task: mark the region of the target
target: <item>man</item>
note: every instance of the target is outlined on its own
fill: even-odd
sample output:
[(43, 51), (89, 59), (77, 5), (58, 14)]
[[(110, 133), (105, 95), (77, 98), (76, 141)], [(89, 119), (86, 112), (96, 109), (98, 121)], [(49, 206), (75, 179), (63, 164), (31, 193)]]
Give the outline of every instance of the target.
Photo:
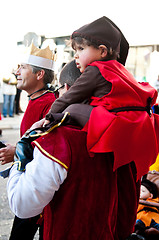
[[(33, 142), (34, 150), (34, 159), (26, 165), (26, 171), (23, 173), (17, 170), (17, 166), (18, 162), (12, 167), (8, 183), (8, 197), (10, 206), (13, 212), (20, 217), (25, 218), (32, 217), (43, 212), (44, 218), (44, 240), (66, 240), (71, 239), (75, 240), (79, 239), (88, 240), (105, 239), (114, 240), (125, 240), (133, 230), (133, 226), (135, 222), (140, 184), (136, 180), (136, 169), (134, 163), (130, 163), (113, 171), (113, 153), (106, 153), (96, 154), (91, 158), (86, 147), (86, 133), (78, 127), (67, 125), (55, 128), (53, 131), (43, 135)], [(68, 86), (61, 83), (62, 87), (59, 91), (63, 91), (63, 87)]]
[[(24, 90), (28, 93), (29, 101), (28, 105), (22, 120), (20, 128), (20, 137), (31, 127), (33, 123), (43, 118), (46, 114), (50, 108), (51, 104), (55, 101), (55, 97), (54, 93), (50, 92), (47, 86), (49, 84), (53, 81), (54, 76), (53, 67), (52, 52), (49, 48), (39, 50), (32, 44), (30, 47), (30, 54), (25, 57), (16, 72), (17, 78), (17, 88), (23, 90)], [(2, 164), (5, 164), (13, 161), (15, 146), (8, 145), (6, 148), (0, 149), (0, 160)], [(45, 65), (45, 59), (49, 61), (49, 66)], [(39, 55), (46, 55), (44, 58)], [(39, 61), (39, 56), (41, 60), (41, 64)]]
[[(32, 44), (29, 49), (29, 54), (24, 57), (26, 58), (22, 60), (20, 67), (16, 70), (17, 80), (17, 88), (24, 90), (28, 93), (29, 101), (28, 105), (23, 117), (20, 128), (20, 134), (21, 136), (31, 127), (33, 123), (43, 118), (49, 110), (51, 105), (55, 100), (55, 96), (53, 92), (48, 89), (47, 84), (52, 83), (54, 77), (53, 66), (53, 54), (49, 47), (45, 49), (38, 49)], [(15, 217), (11, 234), (10, 240), (26, 239), (28, 240), (33, 238), (37, 230), (38, 226), (36, 223), (40, 216), (36, 216), (35, 218), (23, 220)], [(15, 150), (15, 146), (8, 144), (7, 147), (0, 149), (0, 161), (4, 164), (13, 161)]]

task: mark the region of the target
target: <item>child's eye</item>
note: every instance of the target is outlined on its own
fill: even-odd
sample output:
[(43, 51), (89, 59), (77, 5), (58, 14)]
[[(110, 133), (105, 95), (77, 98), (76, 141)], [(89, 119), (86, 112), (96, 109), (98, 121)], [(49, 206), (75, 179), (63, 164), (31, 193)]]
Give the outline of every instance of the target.
[(84, 47), (80, 46), (78, 46), (77, 50), (81, 51), (85, 48)]

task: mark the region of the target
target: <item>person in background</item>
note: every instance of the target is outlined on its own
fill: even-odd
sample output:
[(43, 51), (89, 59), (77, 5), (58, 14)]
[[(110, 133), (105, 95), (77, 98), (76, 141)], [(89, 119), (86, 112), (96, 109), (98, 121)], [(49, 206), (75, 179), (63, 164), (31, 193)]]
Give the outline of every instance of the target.
[(159, 172), (159, 153), (156, 159), (155, 163), (150, 166), (149, 171), (155, 171)]
[[(0, 80), (0, 120), (2, 120), (2, 109), (3, 103), (2, 105), (3, 101), (3, 97), (2, 90), (2, 85)], [(2, 136), (2, 129), (0, 129), (0, 136)]]
[[(2, 129), (0, 129), (0, 136), (2, 136)], [(2, 120), (1, 113), (0, 111), (0, 120)]]
[(158, 92), (159, 92), (159, 74), (155, 83), (155, 87)]
[(17, 88), (16, 90), (17, 90), (15, 98), (15, 114), (18, 115), (19, 115), (20, 111), (22, 113), (23, 112), (20, 107), (20, 98), (22, 90), (21, 90)]
[[(17, 88), (16, 88), (15, 103), (15, 114), (19, 115), (20, 111), (21, 113), (22, 111), (20, 107), (20, 97), (22, 90)], [(17, 79), (17, 74), (16, 76), (15, 72), (14, 70), (14, 74)], [(18, 69), (20, 67), (18, 64)]]
[(21, 90), (17, 88), (17, 90), (15, 98), (15, 114), (19, 115), (20, 111), (21, 113), (22, 111), (20, 107), (20, 97), (22, 90)]
[(3, 117), (5, 117), (6, 118), (9, 114), (9, 117), (14, 117), (14, 103), (16, 92), (16, 82), (17, 84), (16, 78), (12, 72), (10, 75), (9, 73), (9, 76), (3, 78), (3, 83), (2, 88), (4, 101), (3, 102), (3, 108), (2, 113), (3, 111)]
[[(42, 49), (36, 48), (33, 44), (28, 48), (29, 54), (24, 56), (19, 67), (16, 72), (17, 78), (17, 88), (26, 91), (28, 94), (29, 102), (21, 122), (20, 131), (20, 137), (31, 127), (33, 123), (45, 117), (46, 114), (49, 110), (52, 104), (55, 100), (55, 94), (48, 88), (48, 84), (52, 84), (54, 77), (54, 73), (53, 69), (54, 65), (54, 55), (52, 51), (48, 48)], [(21, 219), (15, 216), (11, 233), (10, 240), (20, 240), (25, 239), (29, 240), (33, 239), (36, 232), (40, 225), (36, 224), (39, 218), (39, 215), (35, 217), (27, 219)], [(7, 144), (7, 147), (0, 149), (0, 160), (3, 165), (14, 160), (15, 147), (10, 144)], [(42, 232), (40, 235), (40, 239), (42, 239)]]
[[(157, 233), (157, 238), (154, 239), (158, 239), (159, 235), (159, 210), (157, 207), (144, 205), (145, 204), (139, 204), (137, 212), (137, 218), (135, 226), (135, 233), (137, 233), (137, 235), (145, 236), (145, 231), (147, 230), (152, 232), (156, 235)], [(158, 190), (156, 184), (147, 179), (143, 179), (141, 183), (140, 195), (140, 199), (148, 201), (150, 203), (159, 203), (158, 192)], [(153, 236), (152, 237), (154, 240)]]

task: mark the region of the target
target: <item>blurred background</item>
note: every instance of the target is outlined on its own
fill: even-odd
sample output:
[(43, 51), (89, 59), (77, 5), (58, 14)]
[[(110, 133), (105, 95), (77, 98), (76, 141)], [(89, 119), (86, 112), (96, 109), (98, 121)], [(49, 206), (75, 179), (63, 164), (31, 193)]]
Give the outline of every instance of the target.
[(0, 5), (0, 21), (1, 25), (0, 50), (0, 77), (17, 67), (20, 57), (24, 50), (25, 46), (29, 46), (32, 40), (37, 47), (44, 47), (49, 44), (52, 49), (57, 49), (57, 59), (55, 67), (55, 72), (57, 75), (61, 68), (62, 64), (69, 61), (73, 56), (72, 50), (66, 46), (65, 40), (69, 38), (71, 33), (79, 27), (105, 15), (115, 22), (124, 34), (130, 45), (130, 50), (126, 66), (131, 73), (135, 76), (137, 80), (149, 81), (152, 85), (155, 82), (159, 73), (159, 46), (158, 15), (158, 0), (135, 0), (131, 1), (123, 0), (99, 0), (95, 2), (88, 0), (73, 1), (73, 0), (62, 1), (50, 0), (35, 0), (33, 1), (29, 0), (25, 1), (21, 0), (5, 0)]

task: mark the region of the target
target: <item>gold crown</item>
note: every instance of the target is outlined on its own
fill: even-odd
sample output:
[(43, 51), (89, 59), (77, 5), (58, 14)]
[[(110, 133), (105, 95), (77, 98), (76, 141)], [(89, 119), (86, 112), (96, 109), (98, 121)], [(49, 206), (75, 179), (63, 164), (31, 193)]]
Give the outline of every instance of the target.
[(48, 59), (53, 60), (54, 60), (55, 54), (51, 51), (49, 46), (48, 46), (44, 49), (40, 49), (38, 48), (32, 43), (29, 48), (29, 54), (32, 55)]
[(23, 60), (21, 61), (24, 63), (40, 67), (53, 70), (53, 64), (55, 60), (55, 54), (50, 49), (48, 45), (45, 49), (41, 49), (37, 48), (33, 43), (27, 48), (26, 49)]

